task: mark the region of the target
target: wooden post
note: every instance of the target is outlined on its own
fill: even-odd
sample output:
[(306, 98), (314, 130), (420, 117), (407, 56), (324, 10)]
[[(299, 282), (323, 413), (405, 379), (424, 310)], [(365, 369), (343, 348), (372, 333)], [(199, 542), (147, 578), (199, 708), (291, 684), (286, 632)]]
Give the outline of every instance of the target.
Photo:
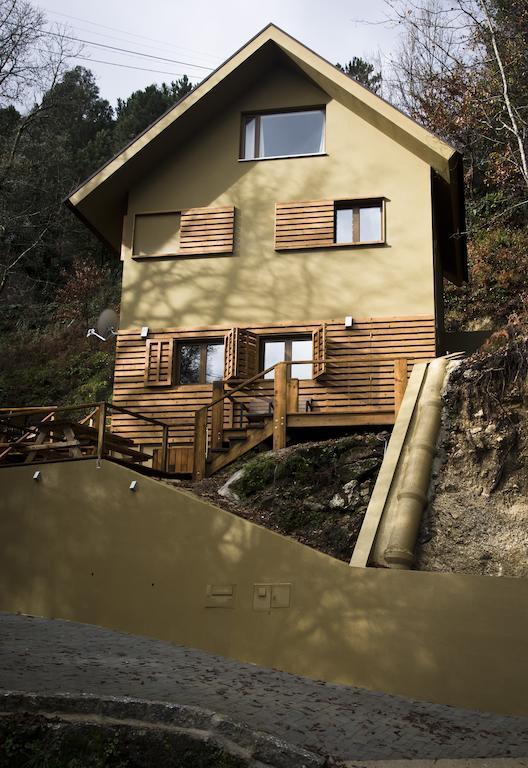
[[(211, 448), (221, 448), (223, 444), (224, 409), (224, 400), (221, 401), (212, 406), (211, 431)], [(224, 385), (222, 381), (213, 382), (212, 400), (215, 401), (224, 396)]]
[(167, 472), (168, 458), (168, 448), (169, 430), (169, 426), (165, 423), (162, 428), (162, 442), (160, 462), (160, 467), (162, 472)]
[(193, 478), (194, 481), (202, 480), (206, 475), (207, 445), (207, 426), (208, 412), (206, 408), (200, 408), (195, 414), (194, 447)]
[(298, 413), (299, 391), (299, 379), (289, 379), (287, 383), (287, 413)]
[(288, 383), (288, 369), (286, 363), (282, 362), (275, 365), (274, 388), (274, 407), (273, 416), (274, 420), (273, 443), (273, 449), (276, 450), (286, 447), (287, 407)]
[(394, 400), (395, 414), (398, 414), (405, 392), (407, 385), (407, 359), (401, 358), (394, 360)]
[(98, 421), (98, 432), (97, 453), (97, 457), (99, 461), (104, 458), (105, 446), (105, 429), (106, 425), (107, 403), (103, 402), (99, 404)]

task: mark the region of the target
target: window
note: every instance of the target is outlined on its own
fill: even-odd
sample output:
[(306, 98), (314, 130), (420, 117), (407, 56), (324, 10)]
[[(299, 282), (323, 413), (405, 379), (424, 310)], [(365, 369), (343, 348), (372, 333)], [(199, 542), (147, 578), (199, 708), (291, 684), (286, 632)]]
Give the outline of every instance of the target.
[(204, 384), (224, 379), (224, 342), (213, 341), (215, 342), (192, 342), (178, 344), (178, 384)]
[(369, 246), (385, 244), (385, 200), (380, 198), (354, 200), (340, 199), (325, 199), (276, 203), (275, 220), (275, 250), (284, 250), (318, 248), (323, 250), (335, 247), (365, 245)]
[[(305, 360), (311, 360), (313, 351), (312, 337), (298, 337), (294, 338), (278, 338), (268, 339), (263, 341), (263, 369), (266, 369), (280, 362), (286, 361)], [(312, 379), (312, 365), (308, 363), (302, 363), (289, 366), (288, 377), (298, 379)], [(269, 371), (264, 378), (269, 379), (274, 379), (274, 371)]]
[(271, 113), (243, 116), (242, 135), (241, 159), (254, 159), (319, 154), (324, 151), (324, 131), (325, 113), (324, 109), (307, 110)]
[(383, 205), (381, 201), (353, 202), (335, 202), (335, 244), (379, 243), (384, 241), (383, 210)]

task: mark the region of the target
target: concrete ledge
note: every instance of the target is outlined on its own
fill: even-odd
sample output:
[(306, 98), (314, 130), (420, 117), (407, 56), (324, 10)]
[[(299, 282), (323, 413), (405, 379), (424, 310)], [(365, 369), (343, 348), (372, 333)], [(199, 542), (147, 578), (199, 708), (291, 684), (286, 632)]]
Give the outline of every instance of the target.
[(318, 768), (327, 765), (327, 757), (320, 756), (262, 732), (254, 731), (247, 726), (211, 711), (191, 706), (123, 697), (102, 697), (86, 694), (61, 694), (51, 695), (13, 691), (1, 691), (0, 696), (0, 718), (16, 714), (28, 714), (60, 719), (66, 726), (77, 724), (111, 727), (119, 726), (127, 729), (157, 731), (165, 737), (184, 735), (198, 746), (206, 743), (221, 750), (251, 768), (268, 766), (272, 768)]

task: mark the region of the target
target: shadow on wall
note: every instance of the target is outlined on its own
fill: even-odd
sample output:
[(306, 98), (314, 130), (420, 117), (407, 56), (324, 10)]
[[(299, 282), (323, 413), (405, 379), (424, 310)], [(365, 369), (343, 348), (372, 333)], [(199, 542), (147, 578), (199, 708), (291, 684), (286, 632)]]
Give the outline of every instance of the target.
[[(256, 93), (249, 92), (227, 106), (223, 115), (205, 127), (178, 152), (168, 156), (163, 168), (156, 167), (130, 192), (129, 213), (195, 207), (234, 205), (236, 209), (236, 242), (234, 255), (196, 258), (126, 259), (123, 279), (122, 328), (148, 325), (154, 328), (295, 320), (307, 321), (333, 318), (350, 313), (360, 316), (433, 313), (432, 260), (427, 261), (427, 242), (430, 253), (431, 237), (427, 225), (428, 202), (419, 193), (426, 175), (422, 163), (352, 113), (330, 101), (329, 96), (297, 74), (280, 90), (281, 81), (273, 72)], [(375, 248), (340, 248), (278, 252), (274, 250), (274, 205), (279, 201), (372, 196), (389, 196), (390, 220), (388, 246)], [(292, 94), (304, 88), (306, 103), (328, 103), (327, 138), (328, 155), (290, 159), (238, 162), (240, 113), (258, 104), (279, 108), (281, 97), (289, 105), (288, 87)], [(372, 139), (368, 152), (348, 140), (354, 126)], [(423, 217), (416, 217), (416, 207), (423, 206)]]
[[(215, 507), (198, 498), (105, 461), (99, 470), (91, 460), (45, 465), (40, 483), (32, 481), (33, 466), (0, 470), (1, 490), (5, 505), (0, 521), (0, 559), (3, 575), (0, 585), (0, 610), (28, 612), (86, 622), (166, 640), (306, 676), (468, 707), (528, 714), (525, 694), (527, 679), (525, 654), (527, 582), (522, 580), (353, 568)], [(291, 607), (253, 610), (254, 589), (257, 584), (291, 584)], [(206, 606), (207, 585), (234, 586), (233, 607)], [(138, 490), (133, 494), (128, 488), (131, 479), (138, 479)]]

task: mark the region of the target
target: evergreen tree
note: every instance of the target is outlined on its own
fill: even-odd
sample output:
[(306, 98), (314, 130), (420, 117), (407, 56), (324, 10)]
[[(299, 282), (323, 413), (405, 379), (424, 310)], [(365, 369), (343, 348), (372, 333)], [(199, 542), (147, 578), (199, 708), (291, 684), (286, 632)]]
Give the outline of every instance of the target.
[(375, 72), (375, 66), (359, 57), (354, 57), (344, 66), (339, 63), (336, 64), (336, 67), (356, 81), (370, 90), (377, 94), (380, 90), (382, 82), (382, 76), (380, 71)]
[(132, 140), (188, 93), (192, 90), (192, 85), (186, 75), (168, 85), (164, 83), (160, 86), (154, 84), (133, 93), (126, 99), (118, 99), (116, 114), (116, 123), (113, 135), (113, 142), (114, 150), (118, 151)]

